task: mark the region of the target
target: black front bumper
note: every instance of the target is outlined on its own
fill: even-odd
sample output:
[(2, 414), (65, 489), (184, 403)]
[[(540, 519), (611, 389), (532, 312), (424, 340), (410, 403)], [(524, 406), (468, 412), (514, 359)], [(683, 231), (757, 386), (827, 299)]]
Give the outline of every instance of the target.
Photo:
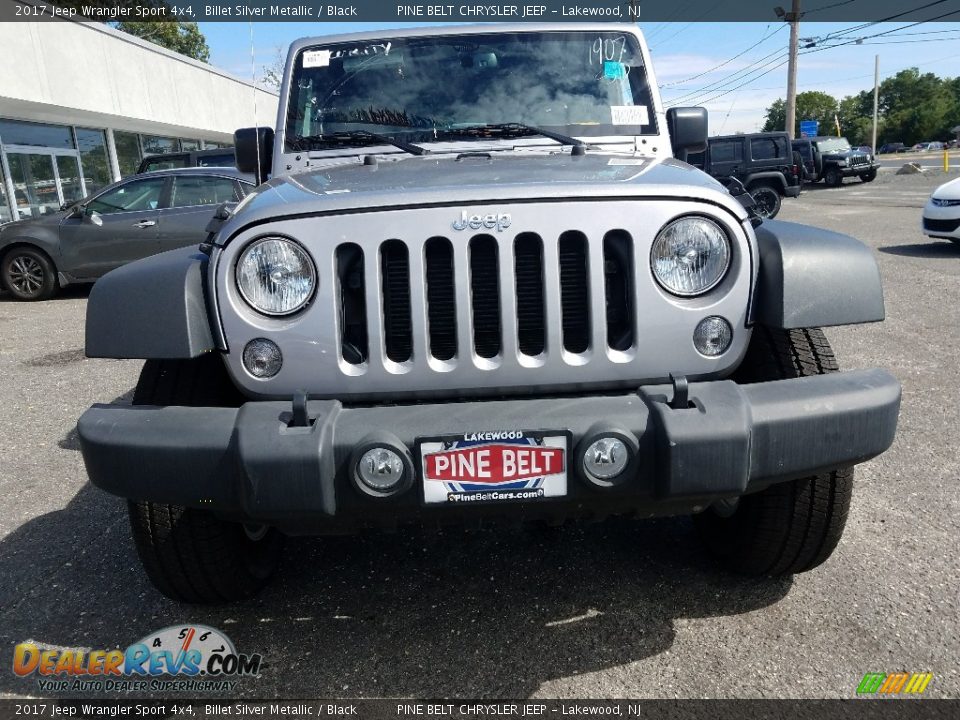
[(879, 170), (881, 164), (874, 162), (870, 163), (853, 166), (838, 166), (838, 168), (844, 177), (852, 177), (864, 175), (872, 172), (875, 173)]
[[(337, 532), (409, 522), (462, 522), (491, 515), (564, 517), (632, 512), (654, 515), (694, 512), (718, 498), (737, 496), (779, 482), (865, 461), (887, 450), (894, 438), (900, 402), (900, 383), (884, 370), (863, 370), (743, 386), (727, 381), (691, 383), (687, 409), (670, 408), (671, 386), (645, 386), (635, 394), (345, 408), (339, 401), (310, 401), (310, 426), (293, 428), (290, 402), (249, 402), (239, 408), (211, 408), (95, 405), (77, 423), (82, 451), (91, 482), (110, 493), (128, 498), (206, 508), (230, 519), (266, 522), (292, 533)], [(390, 498), (371, 497), (355, 487), (353, 450), (373, 438), (388, 438), (414, 452), (417, 437), (513, 429), (568, 430), (571, 434), (567, 497), (510, 503), (424, 506), (417, 458), (413, 462), (416, 477), (406, 491)], [(636, 460), (626, 481), (611, 487), (597, 487), (581, 471), (582, 438), (610, 429), (636, 440)]]

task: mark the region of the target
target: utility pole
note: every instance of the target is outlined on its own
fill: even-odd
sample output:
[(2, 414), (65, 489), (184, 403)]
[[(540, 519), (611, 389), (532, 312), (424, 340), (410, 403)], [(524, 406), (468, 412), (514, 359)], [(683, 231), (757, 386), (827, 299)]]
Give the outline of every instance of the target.
[(875, 55), (875, 81), (874, 94), (873, 115), (872, 138), (872, 144), (873, 152), (876, 154), (878, 129), (878, 108), (879, 86), (879, 55)]
[[(799, 23), (801, 14), (800, 7), (800, 0), (792, 0), (791, 12), (784, 14), (784, 19), (790, 23), (790, 36), (787, 91), (785, 129), (791, 139), (795, 137), (796, 126), (797, 63), (798, 57), (798, 45)], [(780, 14), (782, 10), (778, 8)]]

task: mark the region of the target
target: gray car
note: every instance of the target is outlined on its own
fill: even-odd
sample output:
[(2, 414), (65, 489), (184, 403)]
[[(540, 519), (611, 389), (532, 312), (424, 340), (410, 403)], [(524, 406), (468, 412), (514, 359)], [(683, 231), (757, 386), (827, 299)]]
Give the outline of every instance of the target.
[(240, 201), (254, 186), (253, 178), (232, 168), (185, 168), (131, 176), (57, 212), (0, 226), (0, 286), (18, 300), (41, 300), (50, 298), (58, 288), (68, 284), (93, 282), (106, 273), (127, 263), (165, 251), (199, 243), (205, 236), (205, 228), (216, 206), (224, 202)]

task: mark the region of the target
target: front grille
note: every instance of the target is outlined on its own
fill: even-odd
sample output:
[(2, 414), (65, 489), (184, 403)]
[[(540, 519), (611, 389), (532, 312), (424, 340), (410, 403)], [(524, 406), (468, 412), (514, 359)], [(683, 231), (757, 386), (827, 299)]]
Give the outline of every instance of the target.
[(960, 218), (947, 220), (925, 218), (923, 220), (924, 228), (930, 231), (951, 233), (956, 231), (960, 226)]
[[(335, 297), (342, 360), (355, 367), (377, 362), (378, 350), (390, 361), (401, 364), (420, 361), (415, 352), (417, 327), (422, 327), (426, 338), (422, 346), (430, 357), (445, 362), (473, 354), (492, 361), (508, 348), (521, 355), (537, 359), (560, 348), (579, 356), (594, 350), (628, 351), (635, 343), (633, 239), (625, 230), (613, 230), (591, 242), (583, 232), (567, 231), (552, 239), (528, 232), (513, 237), (473, 236), (468, 242), (435, 236), (419, 244), (390, 239), (377, 245), (374, 257), (355, 243), (343, 243), (335, 252), (339, 291)], [(373, 289), (364, 285), (377, 276), (364, 273), (369, 263), (381, 271)], [(548, 305), (547, 296), (554, 292), (559, 308)], [(592, 347), (605, 342), (607, 348)]]
[(866, 155), (854, 155), (850, 157), (849, 162), (851, 166), (856, 166), (865, 165), (869, 164), (869, 157)]

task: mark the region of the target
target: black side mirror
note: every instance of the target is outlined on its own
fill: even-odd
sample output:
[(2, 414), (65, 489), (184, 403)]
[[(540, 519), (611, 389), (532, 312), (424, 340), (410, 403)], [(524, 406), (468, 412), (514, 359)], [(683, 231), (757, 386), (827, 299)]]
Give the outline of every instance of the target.
[(689, 153), (705, 152), (707, 145), (708, 123), (708, 114), (706, 109), (701, 107), (682, 107), (680, 108), (671, 108), (667, 111), (666, 118), (674, 157), (685, 162)]
[(83, 205), (78, 204), (70, 208), (70, 212), (67, 218), (79, 218), (83, 217), (85, 213), (85, 209)]
[(268, 127), (240, 128), (234, 132), (234, 141), (237, 167), (240, 171), (253, 174), (256, 178), (257, 184), (265, 182), (270, 173), (272, 162), (274, 135), (273, 129)]

